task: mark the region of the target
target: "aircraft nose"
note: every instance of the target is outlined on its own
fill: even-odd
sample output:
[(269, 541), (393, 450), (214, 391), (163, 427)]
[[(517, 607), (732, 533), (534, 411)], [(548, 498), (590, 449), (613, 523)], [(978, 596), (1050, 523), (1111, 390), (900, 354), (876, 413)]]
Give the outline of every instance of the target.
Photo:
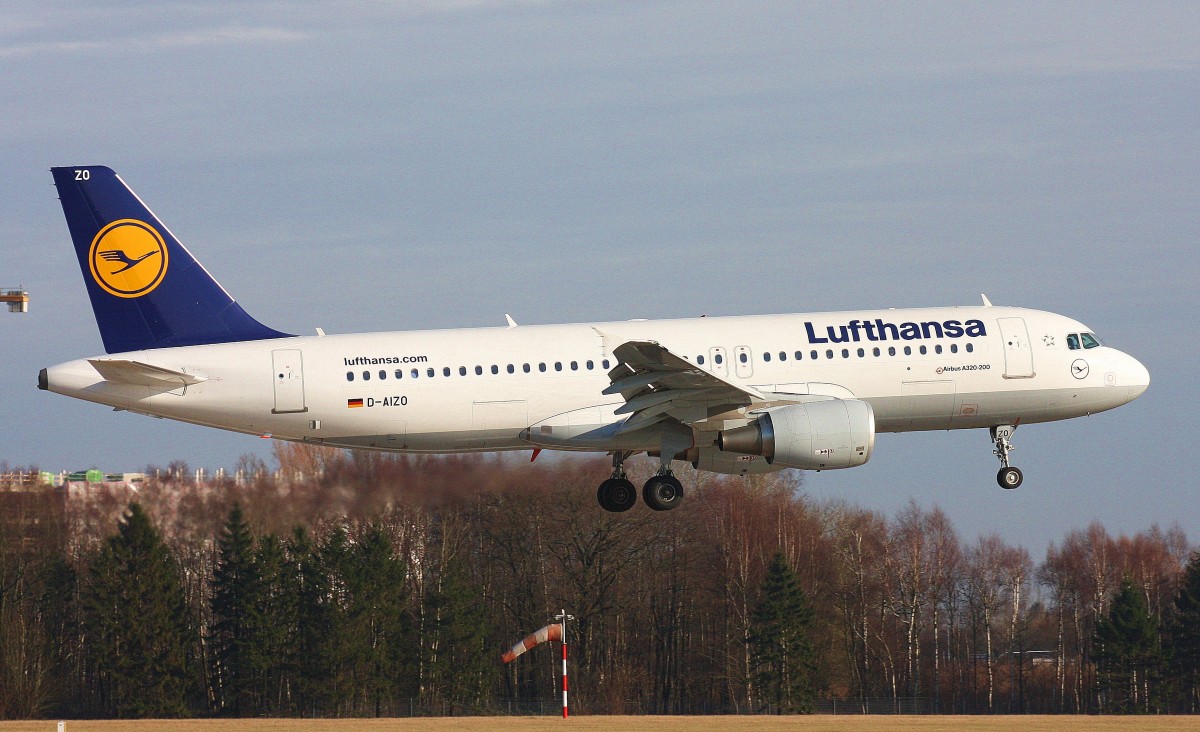
[(1147, 368), (1139, 361), (1131, 356), (1127, 356), (1130, 365), (1127, 367), (1125, 377), (1129, 382), (1133, 390), (1133, 398), (1138, 397), (1146, 391), (1150, 383), (1150, 376)]
[(1109, 385), (1117, 387), (1121, 391), (1123, 400), (1121, 403), (1127, 403), (1139, 397), (1147, 390), (1150, 383), (1150, 376), (1147, 368), (1137, 359), (1122, 351), (1117, 351), (1118, 359), (1112, 366), (1112, 371), (1107, 378)]

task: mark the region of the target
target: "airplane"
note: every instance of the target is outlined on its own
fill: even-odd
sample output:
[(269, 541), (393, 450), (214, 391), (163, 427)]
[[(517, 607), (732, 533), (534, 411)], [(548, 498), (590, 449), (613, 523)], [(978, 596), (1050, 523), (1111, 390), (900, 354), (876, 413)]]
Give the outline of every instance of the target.
[(111, 168), (102, 166), (51, 168), (106, 353), (41, 369), (38, 388), (126, 411), (260, 436), (344, 448), (417, 453), (566, 450), (610, 454), (613, 472), (597, 488), (598, 503), (609, 512), (627, 511), (637, 503), (638, 491), (625, 473), (624, 462), (638, 452), (657, 458), (660, 466), (639, 491), (646, 506), (659, 512), (679, 506), (684, 491), (671, 466), (681, 460), (700, 470), (741, 476), (793, 469), (818, 471), (859, 466), (870, 460), (877, 433), (962, 429), (987, 430), (1001, 465), (996, 481), (1006, 490), (1021, 486), (1023, 473), (1009, 462), (1017, 426), (1092, 415), (1136, 400), (1149, 386), (1148, 369), (1128, 354), (1104, 345), (1089, 327), (1063, 315), (1018, 307), (970, 306), (522, 326), (506, 315), (507, 326), (363, 334), (295, 336), (265, 326), (244, 311)]

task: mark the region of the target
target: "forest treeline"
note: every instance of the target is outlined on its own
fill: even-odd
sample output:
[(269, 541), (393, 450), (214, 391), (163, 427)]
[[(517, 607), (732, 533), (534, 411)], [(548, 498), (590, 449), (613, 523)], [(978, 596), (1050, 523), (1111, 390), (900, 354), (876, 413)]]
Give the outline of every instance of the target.
[[(738, 479), (693, 472), (681, 475), (688, 496), (680, 508), (663, 515), (638, 506), (624, 515), (602, 511), (594, 498), (602, 462), (568, 459), (529, 464), (499, 457), (400, 457), (280, 443), (280, 481), (249, 457), (239, 466), (252, 482), (155, 479), (140, 487), (0, 493), (0, 717), (399, 716), (418, 712), (488, 713), (554, 694), (560, 683), (557, 655), (537, 648), (505, 667), (500, 652), (565, 609), (570, 615), (572, 710), (585, 713), (713, 713), (811, 710), (816, 699), (923, 700), (924, 709), (948, 713), (1194, 713), (1200, 710), (1200, 558), (1179, 528), (1112, 537), (1100, 524), (1067, 533), (1039, 560), (996, 535), (960, 537), (943, 512), (910, 504), (891, 517), (840, 501), (817, 501), (803, 493), (799, 472)], [(186, 466), (173, 465), (160, 476), (187, 476)]]

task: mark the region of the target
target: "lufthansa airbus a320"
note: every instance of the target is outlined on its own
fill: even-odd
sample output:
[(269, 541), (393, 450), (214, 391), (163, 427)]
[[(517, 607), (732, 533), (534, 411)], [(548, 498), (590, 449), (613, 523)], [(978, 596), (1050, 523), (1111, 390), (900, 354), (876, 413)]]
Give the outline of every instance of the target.
[(543, 449), (603, 452), (612, 456), (612, 474), (598, 486), (598, 503), (609, 511), (629, 510), (639, 493), (623, 471), (624, 460), (641, 451), (659, 459), (659, 470), (641, 487), (642, 500), (655, 511), (675, 508), (683, 497), (682, 485), (672, 472), (674, 461), (686, 461), (701, 470), (740, 475), (789, 469), (822, 470), (856, 467), (870, 459), (878, 432), (963, 429), (987, 430), (1001, 466), (996, 478), (1003, 488), (1018, 488), (1023, 474), (1009, 463), (1016, 426), (1092, 415), (1133, 401), (1149, 387), (1149, 372), (1134, 357), (1104, 345), (1088, 326), (1063, 315), (1015, 307), (981, 306), (525, 326), (384, 333), (298, 337), (271, 329), (248, 315), (112, 170), (102, 166), (71, 166), (51, 169), (107, 354), (42, 369), (39, 388), (128, 411), (256, 435), (348, 448), (431, 453)]

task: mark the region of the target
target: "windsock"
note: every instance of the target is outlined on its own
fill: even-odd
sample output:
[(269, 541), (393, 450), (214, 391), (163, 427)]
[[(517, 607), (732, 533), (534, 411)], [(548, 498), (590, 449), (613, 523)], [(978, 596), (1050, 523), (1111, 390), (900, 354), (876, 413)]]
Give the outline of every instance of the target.
[(540, 629), (526, 637), (502, 655), (502, 662), (508, 663), (540, 643), (562, 639), (562, 624), (551, 624)]

